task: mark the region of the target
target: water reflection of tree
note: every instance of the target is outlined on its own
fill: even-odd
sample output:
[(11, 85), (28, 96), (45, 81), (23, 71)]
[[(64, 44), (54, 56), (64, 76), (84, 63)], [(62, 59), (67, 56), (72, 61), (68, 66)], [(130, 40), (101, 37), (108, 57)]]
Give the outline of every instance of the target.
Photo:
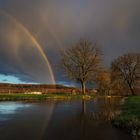
[(82, 102), (81, 109), (82, 107), (80, 115), (79, 117), (80, 117), (81, 131), (83, 138), (83, 140), (86, 136), (86, 127), (88, 119), (87, 117), (88, 117), (87, 113), (86, 109), (87, 111), (86, 106), (86, 101), (84, 100), (82, 100)]
[(83, 134), (85, 133), (86, 125), (89, 124), (95, 123), (97, 121), (101, 121), (99, 122), (103, 121), (103, 122), (107, 121), (111, 121), (115, 115), (119, 113), (119, 109), (118, 104), (119, 106), (119, 100), (117, 99), (107, 98), (103, 98), (101, 99), (95, 99), (97, 100), (93, 101), (92, 108), (94, 109), (90, 110), (89, 111), (89, 107), (87, 107), (87, 105), (88, 101), (84, 100), (82, 100), (81, 111), (79, 118), (80, 118), (81, 126), (83, 128), (82, 131), (83, 129)]
[[(105, 98), (101, 98), (101, 99), (88, 100), (66, 101), (55, 101), (54, 106), (54, 115), (52, 116), (52, 120), (50, 120), (50, 124), (49, 122), (50, 127), (46, 128), (45, 133), (46, 131), (46, 135), (43, 137), (45, 138), (50, 136), (56, 137), (53, 139), (62, 139), (60, 140), (71, 139), (69, 138), (76, 140), (76, 139), (85, 140), (90, 140), (94, 138), (98, 138), (98, 137), (102, 139), (100, 136), (100, 131), (104, 131), (104, 126), (106, 130), (106, 121), (109, 121), (112, 116), (113, 113), (117, 110), (116, 106), (118, 106), (118, 100), (113, 98), (109, 99)], [(61, 110), (58, 110), (62, 108), (63, 107), (66, 109), (60, 111), (62, 111), (62, 112), (58, 112)], [(48, 133), (52, 127), (52, 130), (50, 134)], [(76, 110), (73, 111), (73, 106)], [(65, 108), (65, 104), (67, 105), (69, 105)], [(55, 124), (55, 123), (56, 121), (57, 123), (56, 127)], [(52, 102), (50, 100), (50, 106)], [(67, 109), (68, 106), (68, 112), (66, 111)], [(52, 126), (54, 125), (55, 127), (54, 128)], [(63, 116), (62, 118), (61, 120), (61, 116)], [(59, 120), (60, 122), (60, 123), (58, 122)], [(64, 110), (64, 115), (63, 113)], [(80, 101), (80, 105), (79, 103)], [(75, 107), (76, 105), (76, 109)]]
[(98, 101), (98, 102), (102, 102), (97, 105), (101, 105), (98, 111), (98, 112), (95, 113), (94, 111), (92, 114), (93, 118), (97, 120), (100, 120), (109, 121), (113, 119), (115, 115), (119, 113), (119, 106), (118, 108), (119, 104), (119, 101), (117, 99), (113, 98), (103, 98), (103, 99)]

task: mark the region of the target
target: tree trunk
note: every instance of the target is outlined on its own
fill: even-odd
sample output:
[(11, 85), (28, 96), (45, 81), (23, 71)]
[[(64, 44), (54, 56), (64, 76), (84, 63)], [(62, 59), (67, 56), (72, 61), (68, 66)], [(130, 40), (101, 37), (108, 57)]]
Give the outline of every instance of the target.
[(135, 93), (131, 84), (129, 82), (128, 85), (133, 96), (135, 95)]
[(132, 87), (130, 85), (130, 90), (133, 96), (134, 94), (135, 96), (135, 93)]
[(85, 82), (81, 81), (82, 90), (82, 94), (85, 95), (86, 93), (86, 88), (85, 90), (86, 85), (85, 87)]

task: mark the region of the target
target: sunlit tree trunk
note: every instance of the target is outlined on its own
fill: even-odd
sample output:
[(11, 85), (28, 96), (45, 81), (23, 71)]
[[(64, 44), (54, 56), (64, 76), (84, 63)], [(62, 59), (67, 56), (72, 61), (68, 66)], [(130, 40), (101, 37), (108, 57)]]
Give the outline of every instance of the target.
[(82, 81), (81, 82), (82, 90), (82, 94), (85, 95), (86, 93), (86, 83)]

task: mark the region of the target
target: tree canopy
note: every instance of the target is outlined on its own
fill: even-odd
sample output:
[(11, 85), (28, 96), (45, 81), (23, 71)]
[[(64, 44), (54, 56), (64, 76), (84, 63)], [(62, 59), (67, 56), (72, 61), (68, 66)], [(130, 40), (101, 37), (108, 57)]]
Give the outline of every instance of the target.
[(62, 69), (65, 74), (66, 75), (73, 80), (80, 82), (80, 83), (82, 87), (82, 93), (85, 94), (85, 87), (87, 82), (93, 80), (93, 78), (98, 70), (100, 65), (101, 59), (101, 52), (96, 42), (94, 45), (91, 41), (83, 39), (80, 40), (80, 41), (70, 48), (65, 51), (62, 52), (61, 57), (61, 61), (60, 65)]
[(123, 83), (127, 85), (127, 86), (130, 90), (133, 96), (134, 94), (135, 96), (134, 90), (134, 86), (135, 88), (140, 80), (140, 53), (127, 53), (129, 54), (125, 54), (119, 57), (113, 61), (111, 66), (112, 74), (112, 82), (118, 80), (118, 81), (122, 81)]

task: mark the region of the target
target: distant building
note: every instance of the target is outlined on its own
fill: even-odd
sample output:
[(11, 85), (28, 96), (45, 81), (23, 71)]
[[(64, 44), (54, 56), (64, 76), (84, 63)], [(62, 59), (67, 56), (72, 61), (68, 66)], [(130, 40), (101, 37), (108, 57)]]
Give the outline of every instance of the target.
[(23, 94), (38, 94), (39, 95), (43, 93), (41, 92), (26, 92)]

